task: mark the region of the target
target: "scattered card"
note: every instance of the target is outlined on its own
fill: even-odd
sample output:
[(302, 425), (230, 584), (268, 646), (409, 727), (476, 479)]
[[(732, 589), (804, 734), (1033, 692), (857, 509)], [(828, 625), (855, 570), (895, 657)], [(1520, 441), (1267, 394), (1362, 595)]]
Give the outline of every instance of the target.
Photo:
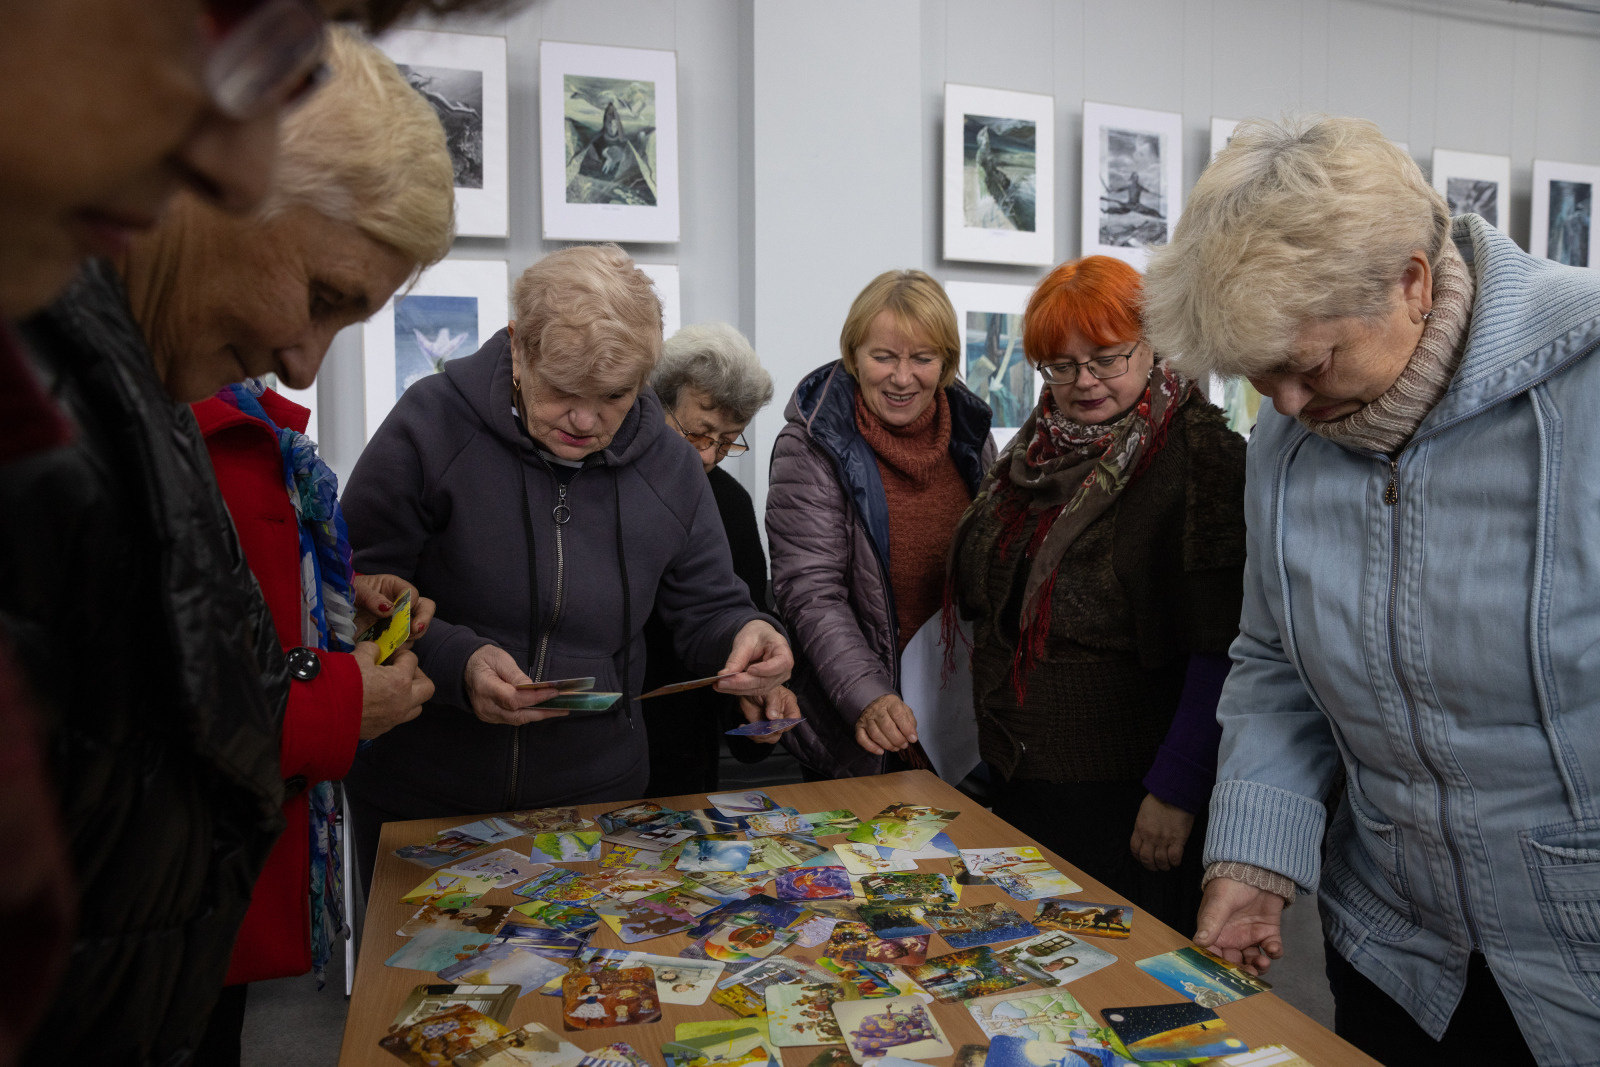
[(952, 871), (952, 877), (956, 884), (966, 886), (984, 886), (993, 884), (988, 878), (972, 874), (958, 854), (950, 860)]
[[(1118, 1055), (1113, 1049), (1091, 1044), (1071, 1045), (1031, 1040), (1021, 1037), (1002, 1035), (994, 1038), (984, 1055), (977, 1060), (979, 1067), (1124, 1067), (1131, 1061)], [(1186, 1064), (1199, 1061), (1181, 1061)], [(958, 1058), (957, 1067), (962, 1067)], [(1169, 1067), (1180, 1067), (1175, 1063)]]
[(683, 956), (729, 961), (738, 961), (762, 959), (781, 952), (797, 940), (794, 932), (778, 927), (756, 915), (745, 914), (734, 916), (684, 950)]
[(833, 850), (839, 861), (851, 874), (860, 875), (883, 873), (917, 871), (917, 864), (914, 859), (896, 859), (897, 852), (880, 846), (853, 842), (842, 842), (833, 846)]
[(781, 834), (800, 834), (810, 837), (814, 836), (813, 827), (794, 808), (786, 807), (772, 811), (755, 813), (746, 817), (747, 831), (751, 836), (769, 836)]
[(661, 1013), (653, 972), (648, 968), (640, 967), (588, 973), (569, 973), (563, 980), (563, 1023), (568, 1030), (579, 1030), (610, 1027), (659, 1021)]
[(801, 901), (850, 899), (853, 895), (849, 873), (843, 866), (823, 866), (819, 867), (797, 867), (778, 872), (775, 879), (775, 894), (779, 900), (796, 900)]
[(796, 943), (805, 948), (815, 948), (827, 942), (831, 937), (833, 928), (839, 920), (828, 916), (816, 915), (811, 918), (795, 925), (790, 929), (796, 934)]
[(1001, 888), (1016, 900), (1027, 901), (1079, 892), (1083, 889), (1068, 876), (1046, 864), (1040, 864), (1032, 869), (1017, 868), (1009, 874), (996, 873), (990, 877), (993, 884)]
[(779, 1047), (836, 1044), (844, 1040), (831, 1006), (838, 1001), (859, 999), (859, 995), (848, 985), (830, 982), (774, 985), (765, 990), (768, 1029), (772, 1044)]
[(756, 838), (748, 843), (751, 847), (750, 857), (745, 872), (774, 871), (797, 866), (830, 850), (813, 840), (795, 835), (776, 835)]
[(594, 825), (593, 821), (579, 815), (576, 807), (566, 806), (550, 808), (527, 810), (502, 816), (502, 820), (518, 827), (526, 834), (535, 834), (545, 832), (560, 832), (583, 829)]
[(591, 1053), (580, 1062), (579, 1067), (654, 1067), (627, 1042), (623, 1041), (604, 1046)]
[(771, 811), (783, 807), (761, 790), (748, 790), (750, 791), (708, 794), (707, 800), (716, 810), (724, 815), (737, 816), (746, 816), (757, 813)]
[(747, 817), (725, 815), (712, 808), (708, 808), (678, 813), (680, 825), (701, 834), (727, 833), (744, 831), (749, 823)]
[(926, 959), (929, 935), (898, 938), (880, 938), (865, 923), (840, 921), (835, 926), (829, 941), (823, 950), (823, 955), (841, 960), (863, 960), (910, 967), (922, 964)]
[(558, 863), (595, 860), (599, 858), (601, 846), (601, 833), (593, 831), (536, 832), (532, 837), (530, 856), (532, 860), (548, 863)]
[(897, 861), (910, 860), (955, 858), (959, 856), (959, 850), (945, 831), (934, 835), (927, 844), (916, 850), (897, 849), (890, 850), (890, 855)]
[(960, 1001), (1004, 991), (1026, 983), (1027, 979), (1017, 973), (985, 945), (933, 957), (918, 966), (906, 967), (907, 973), (935, 998), (942, 1001)]
[(516, 906), (512, 910), (549, 928), (568, 934), (584, 933), (595, 929), (599, 921), (598, 915), (588, 907), (535, 899)]
[(849, 1067), (855, 1063), (845, 1049), (837, 1047), (831, 1047), (825, 1049), (812, 1060), (807, 1067)]
[(510, 849), (500, 849), (470, 859), (456, 862), (445, 868), (445, 873), (474, 875), (480, 877), (494, 879), (494, 888), (503, 888), (527, 879), (550, 869), (549, 864), (535, 861)]
[(441, 872), (435, 874), (404, 896), (401, 902), (417, 905), (431, 904), (441, 909), (457, 909), (469, 906), (486, 893), (496, 887), (497, 879), (464, 874), (450, 874)]
[(898, 967), (861, 960), (839, 960), (828, 957), (820, 957), (816, 962), (837, 976), (837, 980), (853, 987), (861, 998), (873, 999), (918, 994), (930, 1000)]
[(692, 871), (683, 873), (684, 882), (698, 893), (726, 902), (738, 901), (761, 893), (765, 884), (765, 878), (748, 877), (739, 873), (725, 872)]
[(621, 827), (602, 836), (604, 840), (617, 845), (651, 851), (663, 851), (697, 836), (694, 830), (681, 827), (652, 824), (640, 826)]
[(860, 819), (849, 809), (833, 809), (826, 811), (807, 814), (802, 816), (812, 825), (817, 836), (823, 836), (850, 832), (860, 825)]
[(532, 1022), (457, 1057), (454, 1067), (578, 1067), (589, 1054), (539, 1023)]
[(957, 1050), (953, 1063), (953, 1067), (986, 1067), (987, 1047), (982, 1045), (968, 1044), (962, 1046)]
[(506, 1027), (480, 1012), (464, 1004), (456, 1004), (444, 1011), (392, 1032), (379, 1041), (379, 1046), (408, 1064), (418, 1067), (453, 1067), (454, 1059), (507, 1033)]
[(1136, 961), (1138, 968), (1195, 1003), (1208, 1008), (1214, 1008), (1272, 989), (1270, 984), (1240, 967), (1201, 948), (1188, 945), (1172, 952)]
[(464, 1004), (504, 1025), (522, 991), (518, 985), (425, 984), (416, 986), (408, 996), (390, 1028), (391, 1033), (459, 1004)]
[(405, 944), (384, 961), (387, 966), (434, 972), (441, 971), (475, 955), (493, 942), (493, 935), (457, 929), (444, 928), (423, 931), (411, 936)]
[(1248, 1047), (1214, 1011), (1191, 1002), (1102, 1009), (1101, 1015), (1127, 1047), (1133, 1059), (1146, 1062), (1151, 1061), (1220, 1056), (1249, 1051)]
[(1094, 1027), (1094, 1019), (1073, 995), (1063, 990), (1005, 993), (968, 1000), (966, 1006), (982, 1030), (989, 1036), (1007, 1035), (1063, 1044), (1092, 1044), (1089, 1031)]
[(761, 1067), (779, 1062), (771, 1055), (764, 1017), (744, 1019), (706, 1021), (679, 1023), (675, 1028), (675, 1041), (663, 1044), (662, 1051), (668, 1067)]
[(1061, 931), (1052, 930), (1001, 951), (1000, 955), (1009, 964), (1039, 984), (1047, 986), (1061, 986), (1113, 963), (1117, 960), (1112, 953), (1080, 941)]
[(598, 820), (603, 831), (608, 833), (620, 828), (654, 823), (676, 814), (652, 802), (641, 802), (598, 815)]
[(393, 855), (428, 868), (438, 868), (469, 855), (485, 847), (486, 843), (478, 839), (455, 833), (446, 833), (438, 836), (432, 841), (425, 844), (405, 846), (394, 850)]
[(494, 817), (489, 817), (484, 819), (450, 828), (445, 833), (453, 833), (477, 839), (487, 844), (496, 844), (522, 836), (525, 832), (521, 827), (506, 820)]
[(752, 847), (750, 842), (715, 840), (701, 835), (685, 842), (676, 862), (677, 869), (681, 871), (743, 872), (750, 862)]
[(1038, 848), (1030, 846), (1014, 846), (1004, 848), (960, 849), (959, 854), (969, 871), (976, 875), (992, 878), (995, 873), (1008, 873), (1013, 870), (1037, 864), (1048, 864)]
[(1052, 898), (1041, 900), (1033, 920), (1036, 925), (1043, 928), (1057, 929), (1077, 934), (1118, 939), (1124, 939), (1130, 936), (1134, 910), (1130, 905), (1101, 904)]
[(596, 882), (604, 895), (619, 902), (628, 903), (681, 885), (682, 876), (675, 872), (654, 872), (646, 870), (617, 869), (598, 876)]
[(868, 874), (861, 879), (862, 890), (868, 900), (877, 903), (913, 903), (930, 906), (958, 903), (959, 895), (947, 876), (934, 872)]
[(953, 1050), (926, 1004), (916, 997), (836, 1002), (833, 1011), (850, 1053), (859, 1065), (876, 1060), (888, 1053), (902, 1059), (925, 1060), (951, 1055)]
[(476, 905), (460, 908), (441, 909), (433, 905), (424, 905), (397, 930), (398, 936), (409, 937), (433, 930), (453, 930), (487, 936), (492, 935), (501, 927), (511, 909), (507, 906), (487, 905)]
[(989, 903), (967, 908), (940, 907), (924, 909), (924, 920), (953, 948), (968, 948), (1027, 938), (1039, 933), (1038, 928), (1010, 907), (999, 903)]
[(857, 908), (861, 920), (868, 925), (879, 938), (914, 937), (934, 933), (933, 928), (924, 920), (924, 910), (920, 904), (865, 904)]

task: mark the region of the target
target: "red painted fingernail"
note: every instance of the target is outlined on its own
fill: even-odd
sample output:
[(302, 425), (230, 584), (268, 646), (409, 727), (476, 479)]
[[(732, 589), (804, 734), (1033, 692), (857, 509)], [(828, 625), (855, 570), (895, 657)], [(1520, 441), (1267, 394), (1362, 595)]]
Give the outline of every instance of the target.
[(386, 614), (392, 610), (392, 606), (385, 602), (380, 602), (379, 607), (379, 611)]

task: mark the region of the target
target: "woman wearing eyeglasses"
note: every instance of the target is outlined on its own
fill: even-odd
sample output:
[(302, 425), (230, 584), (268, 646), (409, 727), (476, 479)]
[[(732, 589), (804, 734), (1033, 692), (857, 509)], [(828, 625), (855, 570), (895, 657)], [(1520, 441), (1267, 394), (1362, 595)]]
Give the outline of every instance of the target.
[(1187, 846), (1213, 785), (1218, 735), (1214, 714), (1239, 616), (1244, 548), (1244, 444), (1192, 382), (1165, 368), (1141, 333), (1141, 276), (1120, 259), (1090, 257), (1058, 266), (1033, 292), (1023, 321), (1024, 348), (1047, 385), (1032, 415), (994, 466), (956, 533), (952, 557), (955, 608), (974, 623), (972, 670), (981, 755), (995, 774), (995, 812), (1165, 922), (1192, 932), (1200, 882), (1199, 848)]
[[(751, 497), (737, 479), (719, 467), (720, 460), (749, 451), (743, 432), (753, 416), (773, 398), (773, 382), (744, 336), (727, 323), (714, 322), (684, 327), (666, 340), (650, 380), (664, 411), (666, 425), (694, 446), (705, 470), (731, 553), (734, 574), (747, 586), (752, 602), (763, 611), (770, 611), (767, 566)], [(644, 796), (660, 796), (715, 791), (722, 731), (743, 721), (734, 697), (699, 690), (654, 698), (640, 705), (649, 741), (650, 778)], [(646, 660), (645, 691), (696, 677), (677, 652), (671, 628), (658, 610), (645, 624)], [(744, 762), (760, 762), (772, 747), (733, 736), (729, 749)]]
[(896, 270), (877, 276), (855, 299), (840, 334), (841, 358), (803, 378), (786, 410), (787, 423), (774, 444), (766, 520), (773, 560), (773, 593), (795, 640), (797, 666), (794, 685), (806, 722), (786, 735), (786, 743), (813, 776), (844, 777), (881, 773), (917, 739), (915, 711), (900, 698), (899, 656), (919, 628), (940, 611), (950, 537), (994, 455), (988, 406), (955, 379), (960, 345), (956, 315), (940, 284), (922, 271)]

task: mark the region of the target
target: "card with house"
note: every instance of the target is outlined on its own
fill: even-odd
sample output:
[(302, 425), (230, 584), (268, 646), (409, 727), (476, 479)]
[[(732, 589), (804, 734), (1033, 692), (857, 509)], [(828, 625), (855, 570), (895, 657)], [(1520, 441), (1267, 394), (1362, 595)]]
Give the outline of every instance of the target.
[(937, 999), (944, 1001), (959, 1001), (1004, 991), (1026, 983), (1027, 979), (1018, 973), (1002, 960), (987, 945), (928, 958), (923, 965), (905, 968), (908, 975)]
[(1062, 931), (1048, 930), (1035, 937), (999, 951), (1001, 957), (1019, 971), (1042, 985), (1051, 986), (1063, 985), (1116, 962), (1116, 957), (1110, 952), (1079, 940)]

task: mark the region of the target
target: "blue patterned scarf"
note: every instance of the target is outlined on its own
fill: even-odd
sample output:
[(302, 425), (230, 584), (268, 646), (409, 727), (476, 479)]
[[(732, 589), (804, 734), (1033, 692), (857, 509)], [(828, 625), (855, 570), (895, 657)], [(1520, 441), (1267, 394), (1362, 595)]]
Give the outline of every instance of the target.
[[(299, 524), (300, 543), (301, 639), (304, 646), (349, 653), (354, 645), (354, 575), (346, 525), (337, 500), (337, 476), (317, 454), (315, 443), (306, 435), (276, 425), (258, 402), (264, 386), (259, 379), (224, 388), (217, 397), (244, 414), (265, 424), (276, 436), (282, 456), (285, 485)], [(343, 910), (342, 846), (338, 820), (339, 807), (334, 786), (329, 782), (318, 782), (308, 789), (311, 861), (311, 951), (319, 990), (325, 983), (325, 969), (335, 938), (349, 935)]]

